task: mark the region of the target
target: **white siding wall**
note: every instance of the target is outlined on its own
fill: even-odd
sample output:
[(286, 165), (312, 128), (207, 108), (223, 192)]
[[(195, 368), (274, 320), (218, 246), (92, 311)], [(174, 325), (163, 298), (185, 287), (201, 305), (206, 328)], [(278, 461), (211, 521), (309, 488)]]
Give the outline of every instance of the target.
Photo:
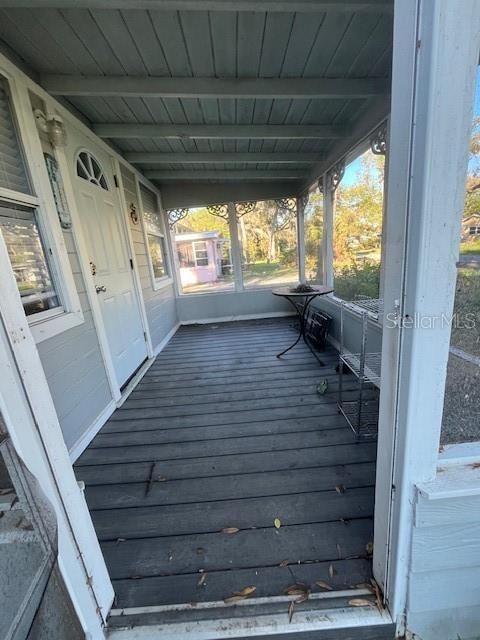
[(473, 465), (441, 467), (436, 479), (419, 487), (415, 507), (415, 517), (412, 535), (412, 549), (407, 608), (407, 628), (422, 640), (478, 640), (480, 632), (480, 470)]
[(38, 344), (38, 349), (66, 443), (70, 450), (79, 440), (111, 401), (112, 397), (105, 370), (103, 361), (79, 263), (72, 232), (64, 230), (64, 236), (69, 258), (80, 299), (84, 316), (84, 323)]
[[(132, 237), (137, 264), (151, 337), (154, 350), (178, 323), (174, 288), (172, 284), (156, 291), (153, 289), (142, 223), (141, 219), (138, 224), (130, 223)], [(138, 199), (134, 173), (121, 164), (121, 171), (124, 191), (127, 208), (133, 203), (140, 214), (141, 208)], [(169, 265), (172, 270), (173, 265)]]

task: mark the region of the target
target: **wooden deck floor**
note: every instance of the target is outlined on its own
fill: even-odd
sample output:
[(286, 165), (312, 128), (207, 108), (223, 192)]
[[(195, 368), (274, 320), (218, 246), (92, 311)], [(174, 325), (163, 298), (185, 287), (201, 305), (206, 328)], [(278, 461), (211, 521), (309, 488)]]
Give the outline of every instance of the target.
[[(123, 406), (117, 410), (75, 465), (76, 476), (86, 482), (86, 497), (116, 592), (117, 607), (126, 607), (222, 600), (250, 585), (256, 586), (255, 597), (278, 595), (294, 582), (304, 582), (316, 590), (315, 581), (323, 580), (339, 590), (369, 580), (372, 565), (365, 549), (373, 537), (373, 511), (376, 445), (372, 442), (358, 442), (336, 409), (337, 357), (333, 350), (322, 355), (326, 365), (323, 369), (304, 345), (300, 345), (279, 361), (274, 354), (289, 344), (294, 336), (290, 320), (269, 320), (185, 327), (179, 330)], [(327, 376), (330, 388), (323, 397), (315, 391), (319, 379)], [(233, 534), (223, 531), (231, 527), (239, 530)], [(273, 526), (278, 517), (280, 528)]]

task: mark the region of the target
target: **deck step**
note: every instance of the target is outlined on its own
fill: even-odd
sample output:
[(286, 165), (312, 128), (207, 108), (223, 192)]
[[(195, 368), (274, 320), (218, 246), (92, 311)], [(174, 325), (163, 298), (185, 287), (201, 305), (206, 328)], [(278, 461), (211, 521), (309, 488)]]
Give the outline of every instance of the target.
[[(312, 594), (306, 602), (290, 604), (295, 598), (286, 596), (271, 598), (246, 600), (234, 605), (229, 605), (222, 602), (212, 602), (194, 605), (159, 606), (113, 610), (108, 623), (108, 639), (113, 640), (152, 640), (158, 638), (164, 640), (180, 640), (194, 637), (198, 640), (246, 640), (251, 637), (260, 640), (393, 640), (395, 636), (395, 627), (386, 611), (379, 611), (375, 605), (374, 597), (365, 589), (349, 590)], [(364, 602), (366, 606), (351, 606), (355, 602)]]

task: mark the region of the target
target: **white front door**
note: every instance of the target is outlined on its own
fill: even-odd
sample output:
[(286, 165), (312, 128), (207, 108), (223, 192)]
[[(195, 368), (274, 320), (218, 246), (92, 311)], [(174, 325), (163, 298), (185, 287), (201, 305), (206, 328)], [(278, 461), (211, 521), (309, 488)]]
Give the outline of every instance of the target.
[(105, 163), (98, 160), (87, 151), (82, 151), (77, 157), (75, 165), (75, 188), (82, 225), (87, 246), (92, 276), (98, 297), (106, 335), (118, 385), (121, 387), (147, 357), (146, 342), (133, 280), (132, 265), (128, 255), (124, 228), (121, 218), (121, 208), (109, 162)]

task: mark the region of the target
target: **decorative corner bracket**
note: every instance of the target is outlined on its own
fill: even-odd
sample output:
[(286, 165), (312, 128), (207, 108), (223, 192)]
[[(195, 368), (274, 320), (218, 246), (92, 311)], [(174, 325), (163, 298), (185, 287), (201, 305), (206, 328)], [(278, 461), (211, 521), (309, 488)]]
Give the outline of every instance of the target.
[(187, 208), (180, 208), (176, 209), (170, 209), (166, 211), (169, 223), (170, 228), (173, 228), (177, 223), (188, 215), (189, 209)]
[(228, 221), (229, 216), (228, 211), (228, 204), (221, 204), (219, 205), (210, 205), (206, 207), (209, 214), (216, 216)]
[(255, 208), (257, 204), (256, 200), (243, 202), (235, 203), (235, 210), (237, 218), (240, 218), (245, 215), (252, 212)]
[(378, 155), (386, 155), (387, 145), (387, 123), (385, 122), (376, 130), (372, 137), (370, 141), (370, 147), (373, 154)]
[(336, 164), (328, 173), (328, 180), (329, 188), (332, 193), (335, 192), (342, 179), (344, 175), (345, 169), (345, 162), (346, 161), (342, 160)]

